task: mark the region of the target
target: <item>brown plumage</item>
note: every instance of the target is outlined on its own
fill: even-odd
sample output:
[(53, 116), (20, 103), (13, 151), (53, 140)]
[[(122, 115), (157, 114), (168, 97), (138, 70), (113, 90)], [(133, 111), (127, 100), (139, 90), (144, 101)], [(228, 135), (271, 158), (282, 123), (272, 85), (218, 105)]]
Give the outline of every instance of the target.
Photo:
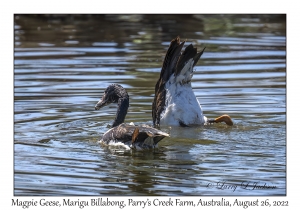
[(101, 139), (103, 142), (107, 144), (120, 142), (132, 148), (155, 148), (158, 143), (159, 142), (164, 138), (169, 136), (170, 135), (166, 133), (152, 127), (144, 125), (140, 126), (137, 126), (123, 123), (113, 128), (112, 128), (103, 134), (102, 138)]

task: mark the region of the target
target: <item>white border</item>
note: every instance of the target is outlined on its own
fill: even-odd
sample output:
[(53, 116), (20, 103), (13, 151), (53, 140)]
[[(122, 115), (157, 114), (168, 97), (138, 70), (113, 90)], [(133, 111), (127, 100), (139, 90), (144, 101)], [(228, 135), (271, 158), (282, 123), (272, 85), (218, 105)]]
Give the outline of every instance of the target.
[[(62, 1), (54, 0), (50, 1), (17, 0), (1, 2), (0, 25), (1, 23), (0, 54), (1, 64), (0, 69), (2, 73), (0, 86), (2, 91), (1, 109), (1, 159), (1, 191), (0, 200), (1, 208), (6, 209), (22, 208), (11, 206), (11, 199), (14, 198), (13, 193), (13, 120), (14, 115), (13, 108), (13, 14), (18, 13), (74, 13), (113, 13), (117, 14), (122, 13), (158, 13), (162, 14), (171, 13), (234, 13), (272, 13), (287, 13), (287, 196), (279, 197), (238, 197), (242, 200), (253, 200), (257, 198), (261, 200), (267, 199), (274, 200), (289, 200), (289, 208), (298, 206), (296, 195), (299, 185), (296, 175), (299, 170), (298, 155), (298, 139), (295, 132), (299, 125), (297, 121), (296, 108), (299, 108), (296, 91), (298, 91), (297, 77), (299, 70), (299, 38), (299, 19), (298, 4), (294, 1), (274, 1), (268, 0), (260, 1), (256, 0), (248, 1), (197, 1), (193, 0), (187, 1), (158, 1), (154, 0), (146, 2), (129, 0), (125, 1), (93, 1), (87, 0), (79, 2), (73, 1)], [(198, 197), (181, 197), (184, 199), (198, 200)], [(223, 197), (227, 200), (233, 202), (236, 197)], [(222, 197), (209, 197), (205, 196), (203, 199), (220, 199)], [(65, 207), (63, 209), (78, 209), (78, 207)], [(34, 197), (26, 197), (26, 200), (37, 199)], [(53, 197), (53, 199), (61, 200), (61, 197)], [(120, 199), (128, 200), (128, 197), (120, 197)], [(89, 199), (88, 197), (80, 197), (84, 200)], [(142, 200), (148, 197), (140, 197)], [(259, 209), (265, 209), (265, 207), (259, 207)], [(244, 209), (241, 207), (235, 207), (239, 209)], [(149, 197), (153, 200), (156, 197)], [(90, 209), (89, 206), (83, 209)], [(229, 209), (236, 209), (232, 207)]]

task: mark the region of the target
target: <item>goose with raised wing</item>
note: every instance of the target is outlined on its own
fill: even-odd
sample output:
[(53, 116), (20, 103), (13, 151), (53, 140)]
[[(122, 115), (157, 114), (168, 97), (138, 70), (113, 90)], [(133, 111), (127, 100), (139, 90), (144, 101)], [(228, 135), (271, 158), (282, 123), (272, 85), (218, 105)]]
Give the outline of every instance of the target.
[(197, 50), (192, 44), (188, 45), (183, 52), (181, 52), (185, 42), (184, 41), (180, 43), (180, 38), (178, 37), (171, 41), (170, 45), (165, 56), (159, 79), (158, 80), (155, 87), (155, 94), (152, 106), (152, 112), (153, 124), (154, 126), (165, 125), (188, 126), (225, 122), (227, 125), (232, 126), (233, 122), (229, 115), (223, 115), (214, 119), (207, 119), (203, 114), (202, 108), (193, 91), (191, 84), (194, 68), (205, 49), (199, 52)]
[(98, 110), (112, 103), (117, 103), (118, 105), (116, 116), (112, 125), (112, 128), (103, 134), (101, 141), (106, 144), (115, 143), (122, 143), (133, 148), (155, 148), (159, 142), (164, 138), (170, 135), (157, 129), (146, 125), (138, 126), (131, 124), (126, 124), (124, 123), (127, 113), (129, 105), (129, 96), (127, 92), (121, 85), (117, 84), (110, 84), (105, 90), (102, 97), (99, 102), (95, 106), (95, 110)]

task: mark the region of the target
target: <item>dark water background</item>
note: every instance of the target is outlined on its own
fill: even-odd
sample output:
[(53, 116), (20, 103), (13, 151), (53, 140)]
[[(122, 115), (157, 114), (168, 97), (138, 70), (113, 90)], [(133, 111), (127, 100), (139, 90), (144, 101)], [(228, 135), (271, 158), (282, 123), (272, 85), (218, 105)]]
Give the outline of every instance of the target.
[[(71, 15), (14, 15), (15, 48), (14, 67), (14, 195), (103, 195), (169, 195), (286, 195), (286, 15)], [(162, 130), (170, 133), (171, 137), (160, 142), (158, 149), (147, 151), (131, 151), (119, 146), (102, 147), (98, 142), (99, 138), (108, 128), (113, 121), (116, 110), (115, 104), (95, 112), (94, 105), (101, 96), (104, 89), (111, 83), (118, 83), (127, 89), (130, 96), (130, 108), (125, 122), (130, 122), (151, 124), (151, 106), (154, 93), (154, 86), (158, 77), (164, 56), (170, 41), (178, 35), (188, 43), (192, 43), (200, 49), (206, 46), (206, 51), (198, 62), (192, 82), (193, 89), (207, 117), (213, 118), (225, 113), (230, 115), (235, 120), (232, 128), (222, 124), (192, 128), (162, 127)]]

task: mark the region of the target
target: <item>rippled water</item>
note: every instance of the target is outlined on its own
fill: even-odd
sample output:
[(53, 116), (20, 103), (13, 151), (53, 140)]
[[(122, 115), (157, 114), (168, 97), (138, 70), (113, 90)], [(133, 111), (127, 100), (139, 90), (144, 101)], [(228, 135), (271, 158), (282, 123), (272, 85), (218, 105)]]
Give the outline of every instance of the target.
[[(107, 15), (70, 16), (59, 15), (15, 15), (14, 123), (14, 195), (200, 195), (286, 195), (286, 21), (284, 15)], [(121, 146), (112, 146), (108, 147), (98, 144), (99, 137), (106, 131), (113, 121), (117, 105), (111, 105), (98, 111), (94, 111), (94, 105), (102, 95), (103, 90), (111, 83), (118, 83), (127, 89), (130, 96), (130, 106), (126, 121), (140, 124), (145, 123), (151, 125), (151, 107), (154, 94), (154, 86), (158, 78), (164, 56), (170, 41), (178, 35), (188, 43), (192, 43), (201, 49), (206, 45), (206, 50), (195, 68), (192, 84), (195, 94), (201, 103), (205, 115), (210, 119), (226, 113), (234, 119), (234, 127), (219, 124), (193, 128), (161, 127), (162, 130), (170, 133), (171, 137), (160, 142), (158, 149), (146, 151), (127, 150)]]

